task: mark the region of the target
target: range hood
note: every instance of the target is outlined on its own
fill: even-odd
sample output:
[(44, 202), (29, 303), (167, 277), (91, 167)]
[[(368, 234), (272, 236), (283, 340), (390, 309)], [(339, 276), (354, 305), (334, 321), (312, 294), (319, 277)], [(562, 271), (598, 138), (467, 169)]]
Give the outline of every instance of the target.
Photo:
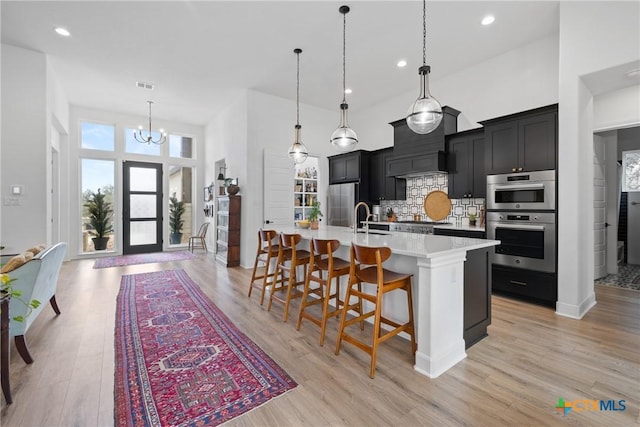
[(404, 118), (390, 123), (394, 128), (394, 143), (393, 158), (386, 163), (386, 176), (403, 177), (409, 177), (428, 174), (441, 173), (446, 173), (445, 136), (457, 132), (457, 117), (461, 112), (451, 107), (443, 106), (443, 118), (440, 124), (433, 132), (424, 135), (413, 132), (408, 126)]

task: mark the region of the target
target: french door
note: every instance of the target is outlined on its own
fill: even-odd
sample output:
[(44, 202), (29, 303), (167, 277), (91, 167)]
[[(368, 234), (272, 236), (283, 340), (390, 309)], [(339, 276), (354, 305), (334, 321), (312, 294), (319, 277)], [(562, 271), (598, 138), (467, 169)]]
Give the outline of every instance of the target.
[(123, 254), (130, 254), (156, 252), (161, 252), (163, 247), (162, 234), (162, 202), (163, 198), (162, 189), (162, 164), (131, 161), (123, 161)]

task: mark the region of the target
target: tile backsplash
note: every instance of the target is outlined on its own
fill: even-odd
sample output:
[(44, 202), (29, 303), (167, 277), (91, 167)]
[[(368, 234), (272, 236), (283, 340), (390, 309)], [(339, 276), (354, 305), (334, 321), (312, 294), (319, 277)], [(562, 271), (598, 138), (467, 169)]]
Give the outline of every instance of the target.
[[(431, 191), (438, 190), (448, 192), (448, 174), (434, 174), (407, 178), (406, 200), (385, 200), (381, 201), (381, 211), (384, 215), (388, 206), (392, 208), (396, 214), (398, 220), (413, 220), (413, 214), (422, 214), (422, 221), (431, 221), (432, 219), (427, 217), (424, 211), (424, 199)], [(473, 213), (479, 215), (481, 207), (484, 207), (485, 199), (481, 198), (463, 199), (451, 199), (452, 206), (450, 215), (444, 221), (457, 224), (468, 224), (468, 214)]]

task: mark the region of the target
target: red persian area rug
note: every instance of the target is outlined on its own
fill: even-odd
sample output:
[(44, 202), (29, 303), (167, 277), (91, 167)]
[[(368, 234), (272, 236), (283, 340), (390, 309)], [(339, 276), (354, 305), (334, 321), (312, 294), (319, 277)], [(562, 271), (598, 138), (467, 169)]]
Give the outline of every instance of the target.
[(167, 252), (149, 253), (128, 255), (107, 257), (97, 259), (93, 267), (95, 269), (113, 267), (118, 267), (138, 264), (153, 263), (168, 262), (186, 260), (192, 259), (197, 257), (193, 253), (186, 251), (178, 251), (174, 252)]
[(115, 337), (115, 426), (189, 426), (218, 425), (253, 409), (297, 386), (293, 379), (254, 343), (235, 327), (231, 321), (219, 310), (182, 269), (123, 276), (117, 302)]

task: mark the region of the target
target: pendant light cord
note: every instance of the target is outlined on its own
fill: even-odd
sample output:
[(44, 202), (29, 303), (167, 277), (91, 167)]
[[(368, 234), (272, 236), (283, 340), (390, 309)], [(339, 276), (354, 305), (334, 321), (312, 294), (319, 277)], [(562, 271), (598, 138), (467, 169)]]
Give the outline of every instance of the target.
[(296, 125), (299, 126), (299, 77), (300, 73), (299, 66), (300, 52), (296, 50), (297, 60), (297, 73), (296, 78), (297, 82), (296, 97)]
[(426, 64), (426, 0), (423, 0), (423, 66), (427, 65)]
[(343, 13), (343, 103), (347, 104), (346, 103), (346, 13), (347, 12)]

